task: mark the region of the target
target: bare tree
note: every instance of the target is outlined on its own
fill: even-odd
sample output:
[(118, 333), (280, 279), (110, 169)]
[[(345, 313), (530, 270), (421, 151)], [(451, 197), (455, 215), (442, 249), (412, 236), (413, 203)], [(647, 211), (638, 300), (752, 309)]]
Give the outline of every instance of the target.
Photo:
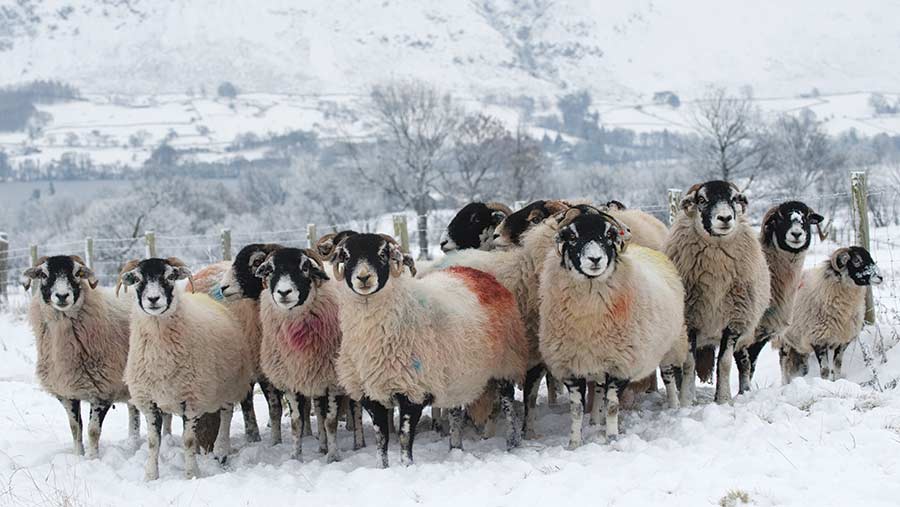
[(723, 88), (710, 89), (703, 100), (698, 101), (694, 109), (692, 121), (699, 138), (692, 155), (695, 164), (705, 172), (714, 174), (726, 181), (748, 177), (747, 188), (753, 180), (770, 167), (771, 161), (768, 136), (758, 110), (750, 98), (729, 96)]
[[(450, 96), (427, 84), (419, 81), (404, 81), (375, 86), (371, 93), (371, 114), (375, 124), (378, 140), (374, 154), (374, 163), (363, 163), (358, 146), (348, 143), (349, 151), (363, 180), (383, 192), (400, 206), (413, 208), (418, 216), (425, 216), (433, 206), (433, 194), (444, 195), (440, 184), (442, 174), (447, 168), (452, 135), (461, 115)], [(427, 221), (419, 227), (420, 256), (427, 254)]]
[(511, 146), (506, 151), (508, 158), (503, 167), (504, 172), (502, 186), (510, 201), (527, 200), (535, 197), (542, 189), (545, 174), (551, 169), (551, 164), (538, 141), (530, 137), (525, 131), (524, 127), (520, 125), (517, 129), (514, 136), (507, 139)]
[(501, 180), (501, 167), (507, 160), (512, 139), (511, 135), (502, 122), (493, 117), (479, 113), (467, 116), (462, 120), (453, 136), (453, 149), (454, 171), (443, 172), (447, 185), (451, 188), (464, 200), (470, 201), (494, 199), (501, 190), (501, 185), (508, 183)]
[[(805, 110), (798, 115), (782, 115), (774, 124), (771, 147), (772, 151), (772, 164), (779, 169), (774, 179), (779, 190), (788, 195), (799, 195), (811, 189), (818, 191), (827, 190), (826, 185), (836, 174), (843, 164), (844, 158), (833, 149), (833, 144), (823, 126), (811, 111)], [(840, 177), (843, 184), (843, 174)]]

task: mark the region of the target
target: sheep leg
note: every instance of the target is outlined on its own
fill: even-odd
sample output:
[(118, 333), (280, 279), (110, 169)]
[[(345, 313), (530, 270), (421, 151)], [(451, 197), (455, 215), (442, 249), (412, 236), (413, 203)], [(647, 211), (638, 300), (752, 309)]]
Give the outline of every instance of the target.
[(197, 461), (198, 442), (196, 436), (196, 432), (199, 421), (199, 417), (189, 417), (185, 414), (182, 418), (184, 427), (183, 432), (185, 479), (192, 479), (199, 476), (199, 471)]
[(739, 374), (739, 394), (743, 394), (751, 390), (751, 380), (752, 368), (750, 356), (748, 348), (743, 348), (734, 351), (734, 361), (736, 362)]
[(139, 441), (140, 433), (140, 412), (135, 406), (130, 403), (127, 404), (129, 419), (128, 433), (129, 439), (135, 442)]
[(149, 481), (158, 479), (159, 475), (159, 467), (158, 467), (160, 443), (162, 434), (163, 415), (156, 404), (151, 403), (147, 411), (145, 411), (145, 416), (148, 428), (148, 458), (145, 467), (145, 480)]
[(335, 462), (340, 460), (340, 453), (336, 439), (340, 405), (342, 400), (343, 396), (337, 396), (329, 391), (325, 398), (326, 402), (326, 410), (324, 418), (325, 438), (327, 445), (326, 461), (329, 463)]
[(362, 399), (362, 405), (369, 414), (373, 422), (375, 433), (376, 446), (379, 454), (381, 468), (387, 468), (389, 464), (387, 451), (389, 442), (390, 433), (388, 423), (389, 412), (387, 408), (379, 402), (366, 398)]
[(172, 435), (172, 415), (165, 412), (162, 416), (162, 421), (161, 426), (163, 435)]
[(793, 378), (800, 376), (805, 376), (808, 372), (807, 357), (790, 347), (785, 347), (779, 351), (779, 356), (782, 373), (782, 379), (783, 385), (789, 384)]
[(69, 422), (70, 429), (73, 441), (74, 451), (75, 455), (84, 455), (85, 452), (82, 439), (82, 422), (80, 400), (60, 398), (58, 398), (66, 410)]
[(303, 411), (302, 408), (306, 403), (306, 398), (297, 393), (292, 393), (286, 396), (290, 407), (291, 425), (293, 440), (292, 459), (302, 461), (302, 440), (304, 432), (304, 426), (306, 421), (302, 416)]
[(730, 402), (732, 398), (730, 390), (730, 374), (732, 367), (734, 351), (734, 347), (740, 334), (735, 332), (727, 327), (721, 338), (716, 365), (716, 385), (715, 402), (719, 404), (724, 404)]
[(583, 399), (581, 388), (586, 384), (584, 379), (573, 378), (564, 381), (569, 393), (569, 401), (571, 422), (570, 439), (568, 447), (571, 451), (581, 446), (582, 442), (582, 427), (584, 414), (582, 401)]
[(365, 443), (362, 420), (362, 408), (360, 403), (355, 400), (350, 399), (349, 406), (350, 415), (348, 421), (352, 421), (353, 423), (352, 429), (354, 437), (354, 441), (353, 450), (355, 451), (365, 447)]
[(398, 395), (397, 399), (399, 407), (400, 419), (399, 438), (401, 450), (401, 464), (405, 466), (409, 466), (413, 464), (413, 446), (417, 428), (424, 406), (423, 404), (413, 403), (406, 395)]
[(449, 410), (450, 440), (450, 450), (458, 449), (463, 450), (462, 433), (462, 428), (465, 415), (463, 408), (456, 407)]
[(87, 458), (96, 458), (99, 454), (99, 442), (103, 422), (112, 404), (110, 401), (103, 400), (99, 400), (91, 403), (88, 432), (88, 441)]
[(312, 403), (303, 403), (300, 408), (301, 412), (300, 416), (304, 420), (304, 424), (302, 425), (303, 437), (313, 436), (312, 433), (311, 416), (312, 406), (311, 408)]
[(536, 416), (535, 412), (540, 382), (545, 372), (544, 365), (537, 365), (527, 371), (526, 376), (525, 383), (523, 387), (524, 405), (524, 411), (523, 432), (526, 439), (532, 439), (536, 438), (535, 421)]
[(515, 389), (514, 384), (510, 381), (506, 380), (499, 382), (500, 402), (501, 409), (507, 422), (507, 433), (506, 438), (507, 450), (521, 446), (521, 437), (520, 426), (515, 408)]
[(838, 346), (833, 349), (833, 375), (835, 380), (842, 378), (842, 368), (843, 356), (848, 344), (843, 344)]
[(688, 332), (689, 340), (689, 352), (686, 357), (681, 370), (681, 376), (676, 378), (676, 384), (680, 394), (680, 405), (683, 407), (690, 407), (693, 403), (695, 398), (696, 376), (696, 366), (697, 334), (695, 330)]
[(224, 465), (231, 450), (230, 432), (234, 409), (233, 405), (229, 404), (220, 409), (220, 415), (219, 428), (215, 442), (213, 452), (214, 456), (220, 463)]
[(675, 409), (679, 408), (679, 399), (676, 378), (682, 376), (681, 368), (674, 365), (665, 365), (660, 368), (661, 375), (666, 391), (667, 404), (669, 409)]
[(317, 425), (319, 452), (324, 455), (328, 453), (327, 437), (326, 432), (326, 419), (329, 409), (329, 396), (323, 396), (315, 397), (313, 401), (315, 406)]
[(271, 445), (277, 445), (282, 443), (282, 431), (281, 422), (283, 414), (283, 410), (282, 401), (283, 393), (277, 389), (269, 382), (265, 379), (260, 379), (259, 383), (267, 402), (271, 431)]
[(342, 417), (345, 422), (345, 429), (350, 432), (354, 432), (354, 424), (353, 415), (350, 410), (350, 404), (354, 401), (348, 396), (341, 396), (342, 400), (339, 409), (339, 421)]
[(750, 358), (750, 379), (752, 379), (755, 373), (755, 369), (759, 355), (765, 346), (770, 341), (772, 334), (768, 332), (764, 332), (757, 335), (756, 340), (749, 346), (748, 350)]
[(254, 397), (254, 385), (251, 384), (250, 389), (246, 396), (240, 403), (245, 429), (245, 434), (247, 442), (259, 442), (261, 439), (253, 401)]
[(620, 379), (607, 375), (605, 385), (606, 427), (606, 435), (608, 440), (615, 440), (619, 434), (619, 424), (618, 420), (619, 410), (619, 396), (628, 384), (628, 380)]
[(820, 375), (822, 379), (828, 380), (832, 380), (831, 370), (827, 346), (813, 346), (814, 352), (820, 367)]
[(548, 372), (545, 377), (547, 387), (548, 397), (548, 405), (556, 405), (558, 401), (558, 383), (556, 379)]
[(590, 412), (589, 425), (593, 426), (599, 423), (603, 401), (603, 395), (604, 391), (602, 385), (596, 382), (587, 382), (587, 391), (590, 396), (589, 402), (590, 406)]

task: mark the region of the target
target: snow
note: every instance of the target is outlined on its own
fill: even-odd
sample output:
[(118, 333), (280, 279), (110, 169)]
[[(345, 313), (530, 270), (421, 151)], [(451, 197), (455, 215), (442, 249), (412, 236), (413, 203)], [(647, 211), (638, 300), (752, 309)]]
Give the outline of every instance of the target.
[[(159, 481), (147, 483), (142, 480), (147, 447), (144, 437), (136, 449), (127, 438), (126, 409), (118, 405), (106, 419), (98, 461), (74, 456), (65, 415), (58, 402), (39, 388), (34, 379), (34, 340), (22, 317), (21, 303), (15, 313), (0, 314), (0, 444), (0, 505), (258, 505), (292, 503), (322, 505), (586, 505), (741, 505), (739, 498), (746, 494), (754, 505), (895, 505), (900, 492), (900, 391), (896, 387), (880, 392), (871, 386), (872, 372), (863, 362), (860, 344), (851, 344), (845, 357), (846, 379), (834, 382), (819, 380), (814, 360), (810, 376), (781, 387), (777, 355), (768, 348), (761, 354), (753, 391), (722, 407), (712, 403), (713, 386), (700, 385), (698, 405), (674, 411), (665, 409), (662, 394), (647, 395), (637, 408), (622, 413), (623, 436), (613, 443), (604, 443), (602, 427), (586, 427), (585, 445), (574, 451), (567, 450), (569, 418), (566, 404), (547, 407), (545, 392), (539, 401), (538, 438), (509, 453), (505, 451), (502, 426), (494, 439), (480, 440), (470, 432), (464, 440), (465, 451), (448, 452), (448, 441), (427, 430), (419, 434), (415, 447), (416, 465), (401, 468), (397, 438), (392, 436), (389, 470), (377, 470), (371, 422), (365, 417), (367, 449), (351, 452), (352, 435), (341, 427), (338, 437), (344, 460), (327, 465), (312, 437), (304, 445), (304, 463), (290, 460), (289, 420), (282, 421), (286, 443), (273, 448), (265, 443), (269, 431), (262, 422), (263, 443), (246, 443), (242, 418), (236, 412), (232, 429), (234, 450), (224, 468), (208, 456), (199, 457), (201, 479), (184, 480), (179, 424), (175, 424), (175, 437), (164, 437)], [(875, 256), (889, 282), (875, 291), (881, 318), (878, 328), (867, 328), (861, 340), (872, 348), (880, 332), (888, 345), (896, 343), (897, 301), (894, 297), (899, 270), (890, 253), (893, 228), (874, 231), (879, 241)], [(900, 376), (900, 346), (892, 346), (876, 369), (883, 385)], [(808, 261), (809, 266), (826, 258), (835, 244), (815, 244)], [(258, 393), (255, 402), (259, 421), (267, 420), (265, 400)], [(737, 388), (736, 370), (731, 379), (733, 393)]]

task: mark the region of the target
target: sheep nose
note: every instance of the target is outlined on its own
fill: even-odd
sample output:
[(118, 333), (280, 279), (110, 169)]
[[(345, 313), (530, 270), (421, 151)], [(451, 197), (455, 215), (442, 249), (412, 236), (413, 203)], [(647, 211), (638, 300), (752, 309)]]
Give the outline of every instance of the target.
[(733, 216), (729, 215), (720, 215), (716, 217), (718, 218), (716, 219), (726, 224), (730, 223), (733, 218)]
[(147, 299), (151, 304), (155, 304), (159, 301), (161, 297), (159, 296), (148, 296)]
[(602, 257), (588, 257), (588, 258), (595, 266), (599, 264), (602, 259)]
[(795, 238), (793, 239), (798, 239), (801, 237), (802, 233), (800, 232), (792, 232), (791, 235)]
[(222, 285), (221, 287), (220, 285), (220, 290), (223, 292), (230, 288), (230, 285)]
[(289, 289), (287, 290), (277, 290), (277, 292), (282, 298), (286, 298), (287, 296), (291, 294), (292, 290), (293, 289)]
[(440, 246), (443, 247), (448, 243), (448, 240), (444, 240), (440, 242)]
[(69, 295), (68, 293), (64, 293), (62, 294), (58, 293), (54, 296), (56, 296), (57, 300), (61, 303), (66, 301)]
[(359, 275), (358, 274), (357, 279), (364, 284), (365, 284), (372, 278), (372, 274), (362, 274), (364, 275)]
[(500, 234), (499, 233), (495, 233), (494, 235), (493, 233), (493, 240), (496, 240), (500, 238)]

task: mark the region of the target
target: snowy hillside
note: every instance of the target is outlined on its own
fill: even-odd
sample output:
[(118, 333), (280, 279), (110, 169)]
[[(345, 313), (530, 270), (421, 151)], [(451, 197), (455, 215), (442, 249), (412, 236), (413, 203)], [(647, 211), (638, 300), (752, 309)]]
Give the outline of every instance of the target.
[(633, 100), (660, 90), (674, 90), (686, 98), (713, 82), (736, 88), (748, 84), (760, 95), (795, 94), (818, 86), (824, 93), (866, 90), (895, 91), (900, 75), (895, 63), (900, 55), (896, 25), (898, 4), (885, 0), (823, 3), (813, 0), (789, 2), (717, 2), (712, 0), (619, 2), (586, 0), (478, 0), (454, 2), (399, 0), (372, 2), (353, 0), (269, 0), (248, 4), (223, 0), (19, 0), (0, 7), (0, 84), (43, 78), (64, 79), (88, 93), (180, 93), (230, 80), (246, 91), (305, 93), (358, 93), (374, 81), (407, 75), (438, 82), (460, 95), (483, 96), (490, 93), (553, 96), (566, 90), (587, 88), (596, 96)]

